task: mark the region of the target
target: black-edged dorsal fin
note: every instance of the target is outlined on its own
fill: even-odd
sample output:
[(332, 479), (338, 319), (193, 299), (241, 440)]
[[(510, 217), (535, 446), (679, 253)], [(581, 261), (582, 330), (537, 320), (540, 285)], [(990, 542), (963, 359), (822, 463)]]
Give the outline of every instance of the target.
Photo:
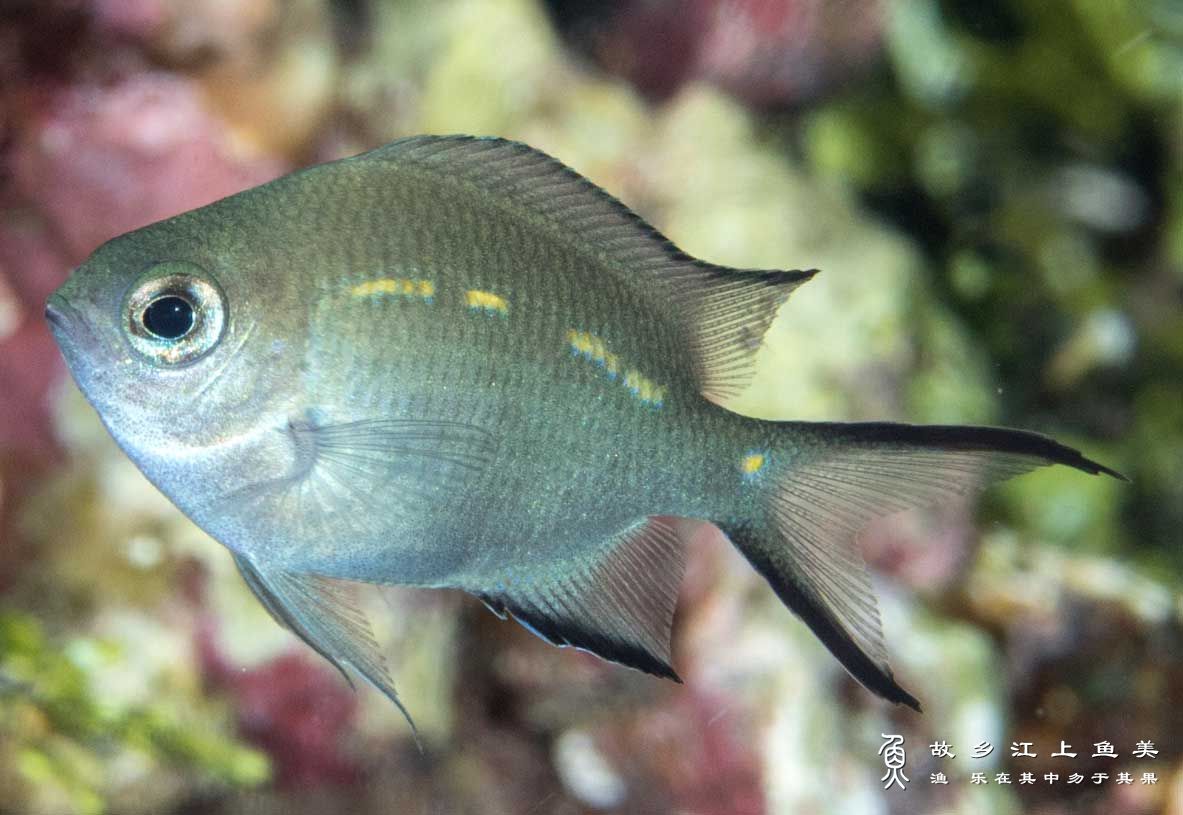
[(780, 305), (799, 284), (811, 278), (816, 271), (739, 270), (710, 264), (687, 255), (623, 203), (558, 160), (524, 144), (499, 138), (454, 135), (450, 136), (416, 136), (396, 141), (352, 159), (358, 161), (386, 161), (439, 174), (440, 183), (470, 184), (515, 206), (528, 217), (578, 242), (583, 250), (594, 253), (603, 266), (627, 285), (652, 292), (657, 301), (671, 309), (682, 329), (701, 393), (719, 401), (741, 389), (751, 376), (753, 357)]

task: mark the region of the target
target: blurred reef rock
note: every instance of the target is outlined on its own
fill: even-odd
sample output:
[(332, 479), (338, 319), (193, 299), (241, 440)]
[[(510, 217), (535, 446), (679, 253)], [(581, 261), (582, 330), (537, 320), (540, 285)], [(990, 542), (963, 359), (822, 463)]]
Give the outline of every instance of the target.
[[(520, 813), (1004, 812), (1183, 813), (1183, 219), (1183, 18), (1173, 3), (749, 0), (550, 0), (9, 0), (0, 7), (0, 608), (0, 815), (385, 812)], [(103, 239), (287, 172), (416, 132), (475, 132), (518, 138), (558, 156), (632, 205), (689, 252), (728, 265), (823, 269), (783, 310), (759, 359), (758, 381), (733, 406), (765, 417), (1003, 423), (1048, 431), (1127, 472), (1130, 486), (1048, 469), (969, 502), (877, 521), (864, 536), (898, 678), (925, 702), (926, 716), (888, 708), (861, 691), (716, 532), (698, 529), (677, 620), (674, 654), (683, 687), (550, 647), (465, 597), (397, 589), (363, 592), (423, 741), (420, 752), (397, 711), (369, 688), (354, 693), (329, 666), (273, 623), (242, 583), (227, 552), (183, 519), (121, 455), (65, 375), (41, 318), (43, 298)], [(1050, 753), (1061, 739), (1082, 746), (1108, 739), (1123, 756), (1105, 769), (1156, 770), (1156, 786), (970, 786), (969, 769), (1018, 772), (1010, 741), (1033, 741)], [(906, 792), (883, 790), (880, 733), (905, 734), (913, 781)], [(996, 744), (988, 761), (934, 758), (927, 746)], [(1135, 740), (1159, 745), (1153, 764), (1128, 758)]]

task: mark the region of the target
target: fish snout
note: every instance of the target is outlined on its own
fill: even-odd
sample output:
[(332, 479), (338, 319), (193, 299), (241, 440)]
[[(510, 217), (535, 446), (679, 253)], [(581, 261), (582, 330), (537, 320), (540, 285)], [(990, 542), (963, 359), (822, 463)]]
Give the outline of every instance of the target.
[(72, 310), (63, 297), (59, 294), (55, 292), (49, 296), (46, 303), (45, 310), (45, 318), (52, 326), (59, 329), (63, 329), (67, 328), (68, 314)]
[(93, 328), (80, 311), (68, 302), (59, 290), (47, 298), (44, 314), (55, 340), (64, 353), (71, 347), (77, 345), (87, 346), (96, 344), (97, 338)]

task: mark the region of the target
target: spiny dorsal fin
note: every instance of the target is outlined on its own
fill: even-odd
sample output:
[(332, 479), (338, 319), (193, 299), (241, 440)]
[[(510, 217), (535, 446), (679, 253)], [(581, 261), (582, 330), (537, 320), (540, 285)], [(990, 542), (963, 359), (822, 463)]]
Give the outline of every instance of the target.
[(661, 519), (651, 518), (623, 531), (592, 556), (545, 570), (546, 577), (537, 577), (538, 572), (516, 575), (512, 581), (502, 578), (496, 591), (469, 589), (502, 618), (507, 612), (529, 629), (556, 646), (581, 648), (613, 662), (679, 681), (671, 665), (670, 640), (673, 617), (684, 568), (684, 547), (671, 527)]
[(706, 263), (687, 255), (620, 201), (561, 162), (522, 143), (502, 139), (465, 136), (416, 136), (386, 145), (357, 157), (358, 161), (381, 160), (438, 173), (440, 183), (466, 183), (497, 200), (512, 204), (518, 211), (594, 255), (608, 271), (626, 284), (647, 291), (673, 313), (682, 329), (702, 394), (718, 401), (740, 390), (751, 377), (753, 357), (780, 305), (798, 285), (812, 277), (815, 271), (737, 270)]
[(384, 658), (364, 613), (358, 608), (347, 584), (327, 578), (277, 569), (265, 572), (242, 555), (234, 554), (235, 561), (247, 584), (275, 619), (294, 633), (341, 672), (352, 687), (353, 683), (344, 666), (350, 666), (394, 703), (407, 720), (418, 741), (418, 736), (414, 723), (398, 696)]

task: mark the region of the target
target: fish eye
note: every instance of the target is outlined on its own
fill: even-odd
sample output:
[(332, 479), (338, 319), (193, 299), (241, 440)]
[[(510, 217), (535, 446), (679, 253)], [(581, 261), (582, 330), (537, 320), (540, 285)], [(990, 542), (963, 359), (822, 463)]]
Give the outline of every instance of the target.
[(174, 295), (167, 295), (150, 302), (142, 316), (143, 325), (152, 334), (162, 339), (177, 340), (187, 334), (195, 324), (195, 316), (193, 306), (185, 298)]
[(226, 321), (226, 308), (224, 295), (208, 273), (198, 265), (187, 262), (172, 261), (155, 264), (143, 273), (131, 287), (123, 305), (123, 321), (128, 339), (134, 350), (151, 362), (172, 367), (192, 362), (208, 353), (220, 340)]

